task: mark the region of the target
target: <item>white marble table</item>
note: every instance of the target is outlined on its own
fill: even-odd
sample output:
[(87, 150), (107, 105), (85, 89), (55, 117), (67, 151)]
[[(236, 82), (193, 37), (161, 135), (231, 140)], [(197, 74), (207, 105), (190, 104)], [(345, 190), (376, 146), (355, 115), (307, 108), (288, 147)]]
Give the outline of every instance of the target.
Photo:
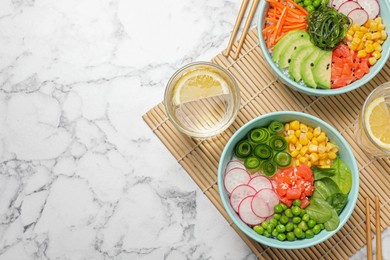
[[(61, 1), (35, 0), (18, 1), (2, 0), (0, 4), (0, 259), (256, 259), (252, 253), (142, 120), (141, 116), (150, 108), (162, 100), (165, 84), (172, 73), (179, 67), (192, 61), (209, 60), (226, 46), (241, 1), (180, 0), (146, 1), (124, 0), (66, 0)], [(384, 254), (389, 258), (389, 232), (383, 235), (385, 248)], [(366, 250), (362, 250), (353, 259), (364, 259)]]

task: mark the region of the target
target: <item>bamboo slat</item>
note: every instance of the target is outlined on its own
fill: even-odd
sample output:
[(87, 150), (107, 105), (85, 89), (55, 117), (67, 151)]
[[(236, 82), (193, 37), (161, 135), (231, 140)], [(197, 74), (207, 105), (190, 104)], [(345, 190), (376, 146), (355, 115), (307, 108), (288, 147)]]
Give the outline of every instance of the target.
[[(359, 112), (368, 94), (377, 86), (390, 80), (390, 60), (372, 81), (357, 90), (342, 95), (329, 97), (320, 97), (308, 96), (292, 90), (279, 81), (267, 64), (258, 45), (257, 31), (254, 29), (249, 32), (243, 45), (239, 59), (235, 60), (230, 56), (226, 57), (220, 53), (211, 62), (221, 65), (230, 71), (236, 79), (239, 85), (241, 93), (241, 107), (236, 120), (224, 133), (209, 140), (195, 140), (179, 132), (169, 120), (161, 103), (154, 107), (143, 116), (144, 120), (182, 166), (194, 181), (243, 240), (259, 259), (346, 259), (358, 251), (365, 243), (365, 197), (373, 197), (378, 194), (381, 202), (381, 231), (390, 225), (390, 190), (388, 186), (390, 170), (390, 159), (374, 159), (364, 152), (355, 141), (354, 134), (354, 129)], [(218, 164), (223, 148), (233, 133), (245, 123), (258, 116), (270, 112), (288, 110), (305, 112), (321, 118), (336, 128), (349, 143), (357, 160), (360, 173), (360, 184), (359, 195), (356, 207), (351, 217), (342, 229), (336, 234), (325, 242), (309, 248), (298, 250), (285, 250), (272, 248), (259, 244), (242, 233), (229, 217), (225, 211), (218, 193), (217, 174)], [(207, 103), (202, 107), (193, 108), (193, 114), (198, 109), (211, 109)], [(222, 112), (217, 109), (210, 115), (216, 117)], [(232, 53), (236, 52), (237, 42), (232, 46)], [(373, 207), (370, 212), (375, 212)]]

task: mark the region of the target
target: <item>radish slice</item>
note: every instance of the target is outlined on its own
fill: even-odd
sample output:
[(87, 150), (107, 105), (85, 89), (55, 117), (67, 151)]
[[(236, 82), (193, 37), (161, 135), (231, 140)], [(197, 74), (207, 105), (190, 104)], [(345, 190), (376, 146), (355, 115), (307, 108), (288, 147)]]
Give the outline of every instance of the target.
[(340, 6), (344, 3), (348, 1), (349, 0), (333, 0), (331, 4), (331, 6), (332, 6), (337, 10), (338, 10)]
[(347, 1), (340, 5), (339, 9), (338, 7), (338, 12), (345, 14), (343, 15), (348, 15), (352, 10), (357, 9), (362, 7), (356, 2), (352, 1)]
[(225, 187), (229, 194), (239, 185), (243, 184), (247, 184), (250, 180), (251, 179), (249, 173), (245, 170), (241, 168), (233, 168), (225, 174), (224, 183)]
[(232, 160), (228, 162), (225, 172), (227, 172), (234, 168), (241, 168), (245, 170), (246, 170), (246, 169), (242, 162), (238, 160)]
[(245, 198), (244, 198), (239, 205), (238, 209), (238, 213), (242, 221), (249, 225), (253, 225), (251, 226), (257, 225), (261, 223), (266, 219), (264, 218), (262, 218), (255, 215), (251, 208), (251, 204), (253, 197), (254, 196), (249, 196)]
[(257, 216), (265, 218), (270, 216), (274, 214), (274, 206), (278, 204), (279, 202), (279, 196), (271, 189), (262, 189), (255, 194), (252, 200), (252, 210)]
[(375, 0), (357, 0), (357, 1), (362, 8), (367, 12), (368, 16), (369, 19), (373, 19), (379, 15), (380, 9), (379, 3)]
[(261, 190), (262, 189), (272, 189), (273, 187), (271, 181), (267, 178), (263, 176), (256, 176), (249, 181), (248, 185), (252, 187), (257, 191)]
[(230, 198), (230, 202), (233, 209), (237, 212), (238, 212), (238, 209), (239, 205), (243, 199), (249, 196), (252, 196), (256, 194), (256, 190), (252, 187), (248, 185), (244, 184), (237, 186), (231, 193)]
[(353, 22), (361, 26), (362, 25), (368, 20), (368, 16), (367, 12), (363, 9), (362, 8), (359, 8), (352, 10), (347, 16), (353, 20)]

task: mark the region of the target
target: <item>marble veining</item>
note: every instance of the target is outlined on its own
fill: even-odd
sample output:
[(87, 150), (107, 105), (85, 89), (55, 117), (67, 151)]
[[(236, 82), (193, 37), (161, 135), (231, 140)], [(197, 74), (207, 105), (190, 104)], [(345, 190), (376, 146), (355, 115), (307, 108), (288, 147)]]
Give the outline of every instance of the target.
[[(165, 84), (176, 69), (192, 61), (209, 60), (226, 46), (240, 5), (240, 1), (199, 0), (195, 1), (164, 0), (160, 1), (88, 0), (49, 1), (45, 0), (2, 0), (0, 7), (0, 259), (249, 259), (257, 259), (142, 120), (141, 116), (149, 109), (162, 100)], [(388, 230), (383, 233), (383, 244), (388, 246), (390, 238)], [(352, 259), (365, 259), (364, 249)], [(384, 250), (385, 259), (389, 259), (390, 251), (385, 245)]]

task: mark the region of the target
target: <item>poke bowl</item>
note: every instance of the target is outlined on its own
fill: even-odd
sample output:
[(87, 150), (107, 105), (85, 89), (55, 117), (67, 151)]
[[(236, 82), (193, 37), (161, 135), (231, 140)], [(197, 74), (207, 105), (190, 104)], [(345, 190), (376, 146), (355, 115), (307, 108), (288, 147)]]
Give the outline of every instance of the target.
[(378, 74), (388, 60), (390, 53), (390, 42), (388, 38), (390, 22), (390, 3), (386, 0), (267, 0), (261, 2), (258, 23), (258, 30), (259, 44), (265, 59), (282, 83), (297, 91), (310, 95), (320, 96), (337, 95), (357, 89), (367, 83)]
[(223, 206), (234, 223), (242, 232), (259, 243), (272, 247), (286, 249), (300, 249), (315, 245), (328, 239), (340, 230), (350, 217), (355, 207), (358, 195), (359, 185), (359, 174), (356, 160), (347, 142), (338, 131), (321, 119), (305, 113), (289, 111), (281, 111), (266, 114), (256, 118), (245, 124), (233, 135), (224, 148), (219, 162), (218, 173), (218, 187)]

